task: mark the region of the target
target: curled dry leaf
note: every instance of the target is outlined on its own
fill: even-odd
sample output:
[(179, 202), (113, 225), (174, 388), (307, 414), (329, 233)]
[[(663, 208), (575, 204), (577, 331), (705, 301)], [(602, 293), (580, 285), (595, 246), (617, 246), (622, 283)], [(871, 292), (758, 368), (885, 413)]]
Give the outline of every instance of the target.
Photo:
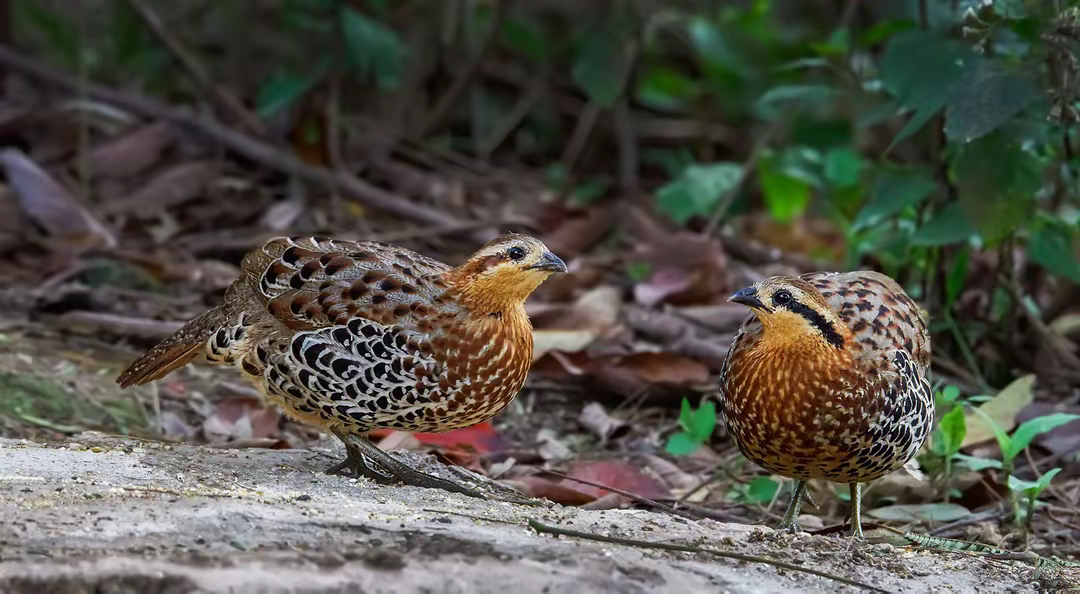
[(163, 151), (171, 144), (174, 138), (172, 127), (164, 122), (156, 122), (138, 127), (131, 131), (106, 141), (92, 148), (87, 155), (87, 166), (94, 176), (120, 179), (132, 177), (144, 171), (159, 160)]
[(578, 422), (584, 427), (605, 442), (610, 439), (616, 439), (629, 431), (631, 425), (623, 420), (611, 417), (599, 402), (591, 402), (585, 405), (578, 417)]
[(42, 227), (49, 235), (63, 243), (65, 247), (79, 250), (100, 247), (112, 248), (118, 244), (113, 234), (84, 207), (53, 177), (18, 149), (8, 148), (0, 151), (0, 162), (22, 210), (28, 217)]

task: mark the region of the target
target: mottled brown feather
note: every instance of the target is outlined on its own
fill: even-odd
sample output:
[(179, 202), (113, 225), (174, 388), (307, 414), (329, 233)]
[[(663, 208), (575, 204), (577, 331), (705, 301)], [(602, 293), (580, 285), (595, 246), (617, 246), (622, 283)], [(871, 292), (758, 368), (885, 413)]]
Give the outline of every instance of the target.
[(751, 315), (737, 334), (721, 374), (722, 410), (734, 440), (748, 459), (777, 474), (802, 480), (820, 478), (849, 483), (870, 481), (895, 470), (912, 458), (928, 435), (933, 419), (933, 398), (925, 377), (930, 361), (929, 336), (920, 310), (895, 281), (877, 272), (861, 271), (846, 273), (814, 273), (795, 278), (774, 277), (758, 283), (764, 296), (786, 287), (833, 326), (842, 339), (842, 347), (831, 345), (812, 325), (799, 323), (805, 317), (775, 316), (766, 320), (772, 327), (767, 329), (756, 315)]
[[(222, 305), (200, 316), (137, 360), (116, 380), (124, 387), (154, 380), (200, 356), (210, 363), (235, 366), (293, 417), (324, 427), (339, 426), (358, 433), (384, 427), (416, 431), (445, 431), (474, 424), (496, 414), (510, 402), (524, 383), (532, 355), (532, 332), (522, 302), (554, 270), (531, 265), (551, 256), (541, 242), (527, 236), (509, 235), (492, 240), (458, 269), (395, 245), (310, 238), (274, 238), (246, 256), (241, 264), (242, 276), (231, 286)], [(518, 261), (507, 255), (513, 246), (528, 254)]]

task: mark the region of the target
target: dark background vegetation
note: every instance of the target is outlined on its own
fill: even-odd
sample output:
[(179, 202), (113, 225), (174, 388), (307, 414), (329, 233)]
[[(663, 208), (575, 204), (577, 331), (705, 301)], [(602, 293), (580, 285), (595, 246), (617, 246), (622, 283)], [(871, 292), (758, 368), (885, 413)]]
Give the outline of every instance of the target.
[[(692, 2), (518, 0), (44, 1), (2, 1), (0, 159), (7, 181), (0, 199), (0, 279), (5, 310), (0, 316), (0, 417), (4, 434), (55, 437), (87, 429), (236, 446), (303, 447), (317, 436), (278, 417), (232, 375), (195, 368), (134, 394), (120, 393), (109, 382), (132, 356), (220, 299), (243, 253), (271, 235), (318, 235), (397, 242), (455, 264), (497, 231), (533, 232), (569, 263), (572, 272), (546, 282), (530, 304), (540, 354), (527, 390), (497, 422), (454, 437), (384, 435), (384, 447), (421, 447), (548, 497), (575, 504), (624, 505), (626, 500), (541, 473), (551, 467), (730, 520), (776, 522), (788, 486), (742, 460), (715, 419), (716, 374), (745, 309), (724, 303), (732, 291), (770, 274), (867, 267), (893, 275), (927, 311), (933, 335), (933, 374), (942, 422), (920, 459), (925, 481), (900, 472), (867, 492), (871, 518), (951, 536), (1069, 554), (1080, 540), (1080, 365), (1079, 160), (1080, 12), (1075, 1), (802, 1)], [(844, 492), (817, 498), (826, 523), (842, 517)]]

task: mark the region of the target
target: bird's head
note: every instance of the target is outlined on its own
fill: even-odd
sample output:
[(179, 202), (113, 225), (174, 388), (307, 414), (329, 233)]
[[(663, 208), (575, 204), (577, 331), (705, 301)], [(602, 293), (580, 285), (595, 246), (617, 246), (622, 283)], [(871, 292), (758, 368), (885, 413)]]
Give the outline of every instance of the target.
[(806, 345), (813, 344), (843, 349), (846, 338), (850, 337), (850, 331), (814, 286), (804, 280), (792, 277), (774, 276), (765, 279), (734, 293), (728, 300), (748, 307), (761, 323), (764, 331), (763, 340), (769, 343)]
[(491, 309), (494, 314), (512, 306), (520, 306), (533, 291), (553, 273), (567, 271), (566, 264), (540, 241), (527, 235), (507, 234), (491, 240), (451, 273), (451, 279), (456, 290), (460, 293), (462, 302), (473, 308)]

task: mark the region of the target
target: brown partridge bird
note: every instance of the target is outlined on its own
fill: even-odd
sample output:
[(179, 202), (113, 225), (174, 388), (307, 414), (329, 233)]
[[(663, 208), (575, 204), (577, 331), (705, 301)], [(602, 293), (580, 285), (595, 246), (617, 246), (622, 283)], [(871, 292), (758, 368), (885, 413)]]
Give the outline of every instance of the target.
[(847, 273), (814, 273), (796, 277), (771, 277), (735, 293), (729, 300), (747, 306), (753, 312), (737, 333), (721, 373), (721, 407), (733, 439), (746, 458), (776, 474), (797, 480), (796, 488), (780, 528), (794, 532), (808, 480), (821, 478), (850, 485), (852, 535), (861, 537), (860, 508), (862, 485), (900, 468), (915, 456), (931, 430), (934, 416), (933, 392), (925, 376), (930, 362), (930, 340), (918, 307), (894, 280), (878, 272), (862, 271)]
[(492, 240), (457, 268), (394, 245), (309, 238), (274, 238), (244, 257), (241, 277), (230, 286), (222, 305), (199, 316), (131, 364), (116, 381), (123, 387), (146, 383), (198, 359), (237, 367), (270, 400), (296, 419), (328, 430), (344, 442), (349, 458), (327, 472), (349, 471), (384, 483), (396, 481), (479, 496), (474, 490), (415, 470), (383, 452), (362, 436), (375, 428), (389, 428), (418, 432), (444, 432), (488, 420), (508, 405), (522, 387), (531, 364), (533, 344), (532, 327), (523, 307), (526, 299), (551, 273), (567, 271), (564, 263), (535, 238), (511, 233)]

